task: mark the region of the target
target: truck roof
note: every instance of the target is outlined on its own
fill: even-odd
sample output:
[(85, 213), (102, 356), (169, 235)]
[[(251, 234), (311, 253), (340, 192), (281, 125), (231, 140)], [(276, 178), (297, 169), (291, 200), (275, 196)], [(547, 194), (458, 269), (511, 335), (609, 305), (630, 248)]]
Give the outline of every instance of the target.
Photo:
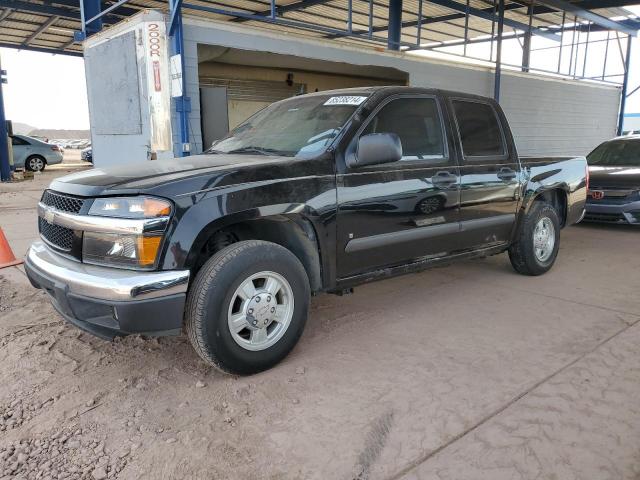
[(380, 93), (384, 92), (390, 95), (395, 94), (409, 93), (453, 96), (458, 97), (471, 98), (487, 100), (493, 102), (493, 99), (489, 97), (461, 92), (431, 88), (395, 85), (390, 85), (386, 86), (378, 86), (356, 87), (321, 91), (308, 93), (307, 95), (357, 95), (358, 93), (367, 94)]

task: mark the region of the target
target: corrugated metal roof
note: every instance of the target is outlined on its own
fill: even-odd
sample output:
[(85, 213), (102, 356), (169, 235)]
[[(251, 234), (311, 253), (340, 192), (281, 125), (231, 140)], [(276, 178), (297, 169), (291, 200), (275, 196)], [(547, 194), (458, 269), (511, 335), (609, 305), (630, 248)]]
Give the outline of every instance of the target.
[[(334, 0), (320, 1), (298, 0), (276, 0), (278, 18), (288, 21), (287, 25), (267, 23), (248, 18), (235, 18), (229, 15), (185, 8), (185, 13), (196, 14), (200, 17), (226, 21), (243, 22), (249, 27), (256, 25), (281, 31), (291, 31), (315, 37), (326, 37), (350, 43), (377, 43), (384, 47), (384, 40), (388, 33), (388, 0)], [(5, 0), (0, 0), (0, 45), (78, 54), (83, 48), (73, 41), (73, 32), (81, 30), (79, 5), (75, 6), (64, 0), (23, 0), (18, 4)], [(491, 35), (495, 28), (490, 20), (472, 15), (465, 20), (466, 0), (434, 3), (424, 0), (422, 6), (421, 45), (465, 39), (472, 39)], [(255, 15), (266, 15), (271, 5), (270, 0), (184, 0), (190, 4)], [(417, 44), (420, 0), (404, 0), (402, 12), (403, 27), (401, 41), (408, 45)], [(168, 9), (168, 2), (160, 0), (131, 0), (104, 17), (105, 28), (145, 8)], [(534, 2), (536, 10), (532, 24), (534, 28), (556, 27), (562, 23), (563, 13)], [(505, 3), (505, 18), (528, 26), (527, 6), (531, 4), (531, 0), (507, 1)], [(620, 7), (598, 8), (598, 2), (584, 0), (572, 2), (577, 6), (589, 4), (591, 11), (607, 18), (634, 18), (628, 11)], [(469, 9), (482, 10), (490, 16), (495, 10), (495, 0), (468, 0)], [(352, 30), (357, 36), (346, 37), (349, 3), (352, 7)], [(565, 23), (573, 22), (573, 13), (567, 13)], [(103, 1), (103, 8), (110, 6), (115, 0)], [(634, 4), (638, 1), (616, 2), (617, 5)], [(368, 38), (370, 25), (372, 39)], [(374, 16), (369, 18), (370, 7)], [(450, 8), (453, 2), (458, 8)]]

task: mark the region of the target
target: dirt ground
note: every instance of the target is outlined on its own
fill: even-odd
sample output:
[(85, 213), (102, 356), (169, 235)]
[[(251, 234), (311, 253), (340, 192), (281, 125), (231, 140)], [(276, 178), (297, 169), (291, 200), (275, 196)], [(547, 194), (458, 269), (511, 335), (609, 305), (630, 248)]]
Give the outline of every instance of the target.
[[(564, 230), (558, 263), (545, 277), (521, 277), (512, 270), (505, 255), (463, 263), (362, 286), (348, 297), (322, 296), (313, 299), (310, 319), (300, 344), (282, 364), (267, 372), (249, 377), (225, 376), (201, 363), (184, 336), (155, 339), (133, 336), (110, 344), (65, 324), (48, 303), (45, 293), (31, 289), (19, 267), (0, 271), (0, 478), (237, 479), (627, 479), (640, 479), (640, 295), (639, 229), (583, 225)], [(0, 224), (18, 254), (36, 236), (34, 207), (44, 185), (62, 171), (48, 171), (31, 183), (0, 185)]]

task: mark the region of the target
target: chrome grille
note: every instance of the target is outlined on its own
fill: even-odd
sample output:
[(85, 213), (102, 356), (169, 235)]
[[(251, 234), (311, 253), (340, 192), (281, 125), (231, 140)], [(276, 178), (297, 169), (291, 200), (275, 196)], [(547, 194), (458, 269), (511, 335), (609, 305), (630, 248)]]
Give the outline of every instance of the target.
[(49, 243), (53, 246), (66, 251), (70, 251), (72, 248), (74, 235), (73, 230), (49, 223), (39, 216), (38, 221), (40, 235)]
[(56, 209), (64, 212), (77, 213), (81, 210), (85, 200), (79, 198), (57, 193), (47, 190), (44, 193), (41, 201), (44, 205), (51, 206)]

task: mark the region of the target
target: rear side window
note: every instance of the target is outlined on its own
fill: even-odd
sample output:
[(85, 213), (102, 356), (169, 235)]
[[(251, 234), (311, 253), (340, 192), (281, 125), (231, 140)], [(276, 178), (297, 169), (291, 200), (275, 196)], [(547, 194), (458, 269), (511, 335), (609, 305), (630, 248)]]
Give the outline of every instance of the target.
[(396, 133), (400, 138), (403, 151), (402, 160), (414, 160), (443, 159), (446, 154), (444, 143), (442, 123), (439, 108), (434, 98), (419, 98), (401, 98), (390, 101), (378, 111), (361, 134), (365, 135), (375, 133)]
[(461, 140), (463, 152), (465, 157), (474, 157), (503, 156), (506, 152), (503, 135), (496, 112), (490, 104), (481, 102), (460, 100), (453, 100), (452, 102)]
[(12, 141), (12, 145), (29, 145), (29, 143), (22, 139), (18, 137), (11, 137)]

